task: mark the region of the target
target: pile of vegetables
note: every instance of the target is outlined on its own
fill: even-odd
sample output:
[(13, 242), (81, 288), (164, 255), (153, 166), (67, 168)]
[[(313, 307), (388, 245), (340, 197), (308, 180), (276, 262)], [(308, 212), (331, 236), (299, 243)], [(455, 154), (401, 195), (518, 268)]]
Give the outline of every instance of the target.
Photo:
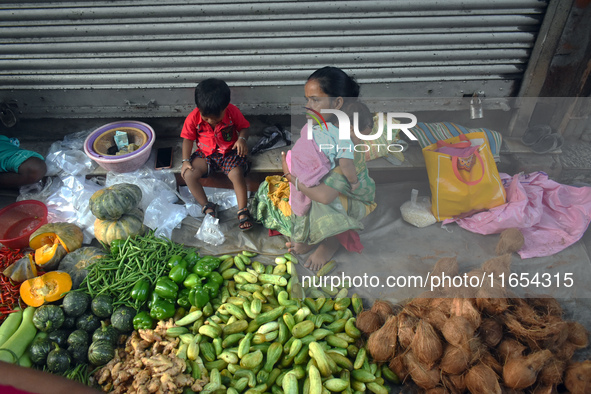
[[(173, 326), (163, 326), (162, 318), (158, 326), (160, 340), (168, 343), (177, 342), (176, 357), (186, 361), (186, 371), (182, 367), (177, 378), (170, 381), (176, 389), (192, 387), (201, 389), (205, 392), (283, 392), (288, 393), (334, 391), (370, 391), (376, 393), (387, 393), (383, 378), (397, 382), (397, 377), (385, 366), (379, 366), (368, 358), (366, 350), (359, 346), (361, 333), (355, 326), (354, 308), (362, 309), (359, 297), (349, 297), (347, 288), (340, 289), (334, 299), (318, 289), (310, 289), (308, 298), (298, 281), (292, 256), (288, 254), (275, 260), (276, 264), (266, 265), (251, 259), (256, 253), (244, 252), (235, 256), (205, 256), (197, 261), (189, 274), (181, 261), (170, 270), (169, 279), (182, 270), (176, 280), (189, 290), (189, 313), (184, 316), (178, 314)], [(123, 352), (121, 357), (114, 359), (95, 374), (100, 384), (117, 392), (135, 392), (139, 379), (155, 388), (164, 381), (146, 381), (144, 370), (153, 371), (144, 363), (147, 355), (138, 356), (132, 361)], [(137, 374), (122, 374), (116, 366), (122, 362), (126, 365), (145, 364)], [(196, 294), (193, 290), (202, 289), (218, 274), (223, 280), (221, 288), (210, 287), (205, 294)], [(153, 332), (149, 324), (141, 327), (137, 321), (138, 334), (145, 341)], [(139, 344), (130, 339), (127, 346), (136, 350)], [(136, 316), (143, 323), (146, 315), (143, 310)], [(153, 347), (167, 348), (155, 340)], [(184, 297), (177, 292), (177, 302)], [(166, 367), (172, 368), (169, 361)]]
[(36, 309), (33, 318), (33, 323), (39, 332), (30, 346), (29, 353), (32, 363), (39, 368), (46, 369), (51, 372), (61, 374), (79, 365), (89, 365), (97, 366), (104, 365), (112, 359), (121, 334), (128, 334), (133, 328), (129, 319), (124, 319), (125, 311), (120, 308), (113, 311), (113, 303), (109, 296), (103, 295), (92, 299), (85, 293), (72, 291), (67, 293), (63, 299), (61, 306), (53, 304), (43, 305)]
[[(563, 383), (570, 392), (577, 393), (589, 392), (591, 375), (581, 379), (573, 376), (585, 376), (589, 371), (589, 364), (571, 362), (574, 352), (588, 345), (588, 333), (582, 325), (573, 321), (563, 321), (560, 304), (554, 298), (520, 298), (505, 294), (503, 289), (496, 289), (493, 297), (493, 289), (484, 287), (479, 289), (452, 289), (443, 287), (414, 299), (394, 312), (396, 308), (384, 301), (377, 300), (370, 310), (364, 311), (358, 316), (357, 327), (368, 336), (367, 348), (374, 360), (388, 363), (390, 369), (404, 381), (412, 381), (422, 389), (434, 392), (447, 392), (496, 393), (526, 390), (538, 393), (555, 393), (558, 386)], [(467, 276), (504, 272), (508, 274), (511, 260), (510, 253), (486, 261), (480, 269), (469, 272)], [(445, 258), (438, 261), (432, 275), (443, 273), (452, 276), (459, 274), (456, 258)]]

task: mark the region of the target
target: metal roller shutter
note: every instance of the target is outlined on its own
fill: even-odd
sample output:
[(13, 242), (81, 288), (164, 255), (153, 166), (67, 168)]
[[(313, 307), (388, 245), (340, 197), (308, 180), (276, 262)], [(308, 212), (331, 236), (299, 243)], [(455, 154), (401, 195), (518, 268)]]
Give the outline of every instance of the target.
[(361, 84), (364, 96), (385, 97), (456, 97), (482, 90), (495, 97), (508, 97), (516, 94), (548, 2), (537, 0), (512, 0), (268, 1), (196, 2), (189, 4), (171, 0), (103, 1), (68, 1), (56, 2), (39, 0), (2, 4), (0, 11), (0, 100), (18, 100), (25, 117), (79, 117), (116, 116), (129, 113), (145, 116), (177, 116), (191, 110), (193, 89), (199, 80), (214, 76), (226, 80), (233, 88), (233, 101), (243, 106), (245, 113), (287, 113), (291, 96), (301, 96), (303, 83), (312, 71), (326, 65), (335, 65), (355, 76)]

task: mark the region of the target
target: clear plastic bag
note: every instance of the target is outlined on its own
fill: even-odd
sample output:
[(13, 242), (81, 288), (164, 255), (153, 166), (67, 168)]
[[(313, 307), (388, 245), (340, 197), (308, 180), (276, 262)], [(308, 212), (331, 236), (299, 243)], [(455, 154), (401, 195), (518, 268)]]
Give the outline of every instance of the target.
[(429, 197), (418, 197), (418, 190), (414, 189), (411, 192), (411, 200), (404, 203), (400, 208), (403, 220), (415, 226), (420, 228), (429, 226), (437, 222), (437, 220), (431, 212), (431, 202)]
[(150, 204), (145, 211), (144, 220), (144, 225), (153, 229), (155, 229), (155, 236), (162, 238), (163, 237), (171, 239), (173, 229), (179, 227), (182, 221), (187, 215), (187, 208), (183, 205), (171, 204), (166, 200), (162, 198), (155, 198)]
[(195, 236), (198, 239), (204, 242), (215, 246), (219, 246), (225, 242), (225, 237), (222, 231), (221, 231), (218, 218), (214, 218), (213, 216), (209, 214), (205, 216), (201, 225)]
[(81, 175), (86, 175), (90, 173), (98, 166), (85, 154), (83, 149), (85, 140), (92, 131), (91, 129), (71, 134), (65, 136), (63, 141), (57, 141), (52, 144), (46, 157), (47, 171), (47, 176), (59, 176), (63, 174), (76, 176)]
[(169, 170), (154, 170), (144, 166), (135, 171), (127, 173), (119, 173), (107, 172), (106, 186), (110, 186), (121, 183), (129, 183), (138, 186), (142, 191), (142, 200), (139, 207), (145, 212), (150, 204), (156, 199), (161, 198), (171, 204), (177, 203), (179, 195), (176, 191), (176, 179), (174, 173)]

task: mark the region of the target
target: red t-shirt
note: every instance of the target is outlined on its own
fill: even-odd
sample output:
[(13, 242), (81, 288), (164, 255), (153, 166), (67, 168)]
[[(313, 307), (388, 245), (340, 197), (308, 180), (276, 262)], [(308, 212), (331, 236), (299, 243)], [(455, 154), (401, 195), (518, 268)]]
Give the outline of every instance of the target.
[(214, 128), (208, 123), (202, 119), (198, 108), (194, 109), (186, 118), (181, 134), (182, 138), (196, 141), (197, 145), (197, 150), (201, 151), (206, 157), (215, 152), (225, 154), (231, 150), (238, 137), (238, 133), (243, 129), (247, 128), (251, 125), (245, 118), (237, 107), (230, 103), (221, 122), (217, 124)]

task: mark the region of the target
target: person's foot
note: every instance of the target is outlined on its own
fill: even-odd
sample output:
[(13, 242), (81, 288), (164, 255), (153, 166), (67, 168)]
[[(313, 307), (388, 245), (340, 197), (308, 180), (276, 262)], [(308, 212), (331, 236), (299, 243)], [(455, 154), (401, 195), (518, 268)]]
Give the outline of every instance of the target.
[(253, 225), (253, 221), (250, 213), (248, 209), (244, 208), (238, 211), (239, 227), (241, 231), (246, 231), (252, 229)]
[(314, 245), (309, 245), (304, 243), (290, 242), (286, 242), (286, 248), (287, 246), (289, 252), (291, 253), (300, 254), (305, 254), (312, 250), (313, 246)]
[(340, 243), (336, 237), (332, 237), (323, 241), (316, 249), (308, 258), (304, 266), (310, 269), (310, 270), (317, 271), (325, 265), (329, 261), (330, 261), (339, 248), (340, 247)]

